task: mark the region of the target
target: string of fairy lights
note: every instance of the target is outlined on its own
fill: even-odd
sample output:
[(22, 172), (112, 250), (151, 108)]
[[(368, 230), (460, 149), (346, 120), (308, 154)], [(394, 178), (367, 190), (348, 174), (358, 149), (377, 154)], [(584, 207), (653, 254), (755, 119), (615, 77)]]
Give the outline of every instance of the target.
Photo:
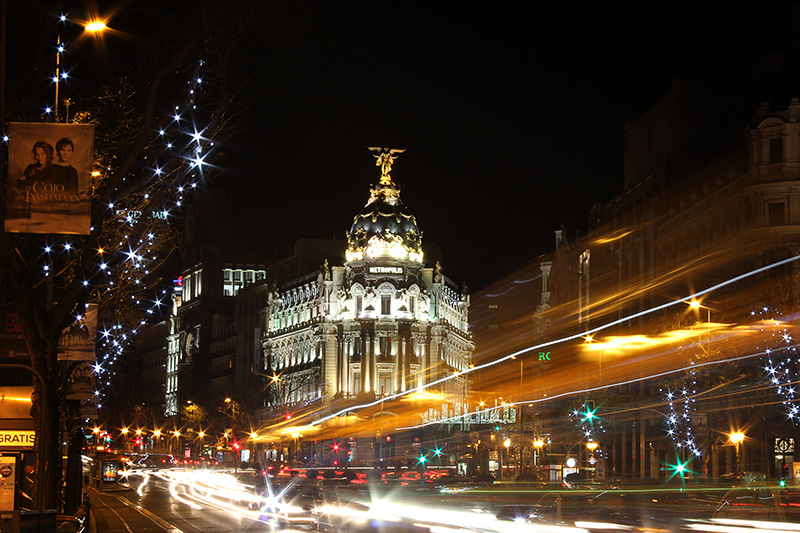
[[(213, 167), (209, 161), (215, 150), (214, 134), (220, 131), (200, 105), (208, 78), (214, 78), (209, 63), (199, 59), (187, 72), (188, 78), (175, 103), (163, 115), (143, 152), (141, 167), (124, 176), (111, 194), (100, 220), (94, 220), (90, 231), (98, 235), (100, 243), (90, 274), (80, 281), (86, 292), (86, 305), (76, 311), (75, 321), (83, 320), (90, 305), (106, 303), (116, 298), (125, 298), (124, 312), (100, 313), (94, 366), (96, 388), (91, 402), (101, 409), (115, 373), (115, 368), (141, 329), (152, 315), (159, 316), (162, 310), (171, 304), (171, 288), (161, 282), (155, 270), (165, 259), (164, 240), (175, 234), (174, 221), (180, 215), (188, 195), (207, 179)], [(42, 251), (34, 260), (44, 278), (57, 278), (57, 265), (70, 264), (81, 249), (83, 236), (50, 234), (45, 236)], [(104, 193), (103, 187), (119, 168), (106, 161), (99, 148), (94, 171), (92, 199), (96, 204)], [(50, 80), (54, 84), (66, 84), (71, 78), (66, 70), (60, 71), (62, 56), (69, 47), (59, 32), (55, 52), (56, 71)], [(43, 120), (53, 121), (54, 107), (42, 106)], [(61, 14), (57, 20), (63, 24), (70, 20)], [(9, 141), (8, 135), (3, 135), (4, 143)]]
[(593, 402), (587, 401), (580, 408), (575, 408), (569, 412), (569, 417), (580, 429), (580, 431), (588, 442), (598, 441), (601, 435), (606, 432), (601, 419), (597, 413), (597, 408)]
[(668, 436), (672, 438), (676, 446), (687, 450), (696, 457), (703, 455), (693, 432), (693, 414), (696, 409), (695, 399), (697, 382), (696, 372), (693, 360), (686, 381), (680, 388), (674, 389), (668, 388), (665, 393), (665, 397), (668, 407), (668, 412), (665, 418)]
[(800, 420), (800, 409), (797, 404), (797, 384), (800, 377), (798, 370), (797, 349), (790, 332), (789, 324), (779, 319), (781, 315), (768, 308), (763, 308), (752, 315), (769, 316), (771, 318), (763, 320), (761, 331), (765, 337), (762, 343), (755, 348), (764, 352), (762, 360), (763, 367), (766, 377), (775, 388), (776, 394), (780, 397), (787, 419), (796, 425)]
[[(135, 287), (130, 296), (131, 302), (141, 313), (137, 322), (107, 324), (101, 331), (95, 368), (97, 387), (95, 394), (98, 408), (102, 408), (102, 401), (114, 375), (114, 367), (119, 361), (149, 317), (159, 313), (172, 296), (167, 288), (162, 288), (154, 298), (145, 298), (142, 293), (152, 291), (152, 284), (147, 282), (152, 270), (162, 259), (151, 250), (159, 243), (159, 229), (165, 231), (171, 220), (180, 213), (188, 193), (195, 190), (209, 165), (207, 160), (213, 152), (214, 141), (206, 135), (209, 128), (198, 128), (197, 100), (202, 94), (204, 61), (199, 61), (193, 74), (187, 83), (183, 104), (174, 106), (165, 124), (160, 126), (150, 151), (156, 153), (155, 157), (145, 156), (145, 163), (150, 176), (147, 180), (148, 185), (139, 199), (134, 193), (134, 200), (140, 200), (145, 206), (167, 182), (173, 184), (170, 195), (159, 195), (163, 202), (150, 216), (155, 230), (146, 232), (133, 247), (127, 241), (127, 233), (115, 245), (116, 253), (125, 255), (117, 274), (121, 279)], [(147, 210), (130, 208), (123, 199), (109, 205), (109, 217), (119, 219), (127, 230), (131, 230)], [(110, 278), (113, 272), (100, 266)], [(108, 279), (109, 291), (115, 280)]]
[[(788, 420), (795, 424), (800, 423), (800, 408), (797, 404), (798, 399), (797, 388), (800, 377), (798, 370), (797, 349), (790, 332), (790, 324), (782, 320), (782, 314), (769, 307), (764, 307), (750, 312), (751, 316), (758, 319), (759, 329), (765, 339), (753, 347), (754, 351), (761, 355), (761, 364), (766, 378), (780, 399)], [(698, 394), (697, 371), (692, 360), (685, 379), (676, 387), (662, 389), (668, 408), (665, 419), (668, 436), (672, 438), (677, 447), (685, 449), (694, 456), (698, 457), (702, 456), (703, 451), (695, 433), (697, 407), (696, 398)]]

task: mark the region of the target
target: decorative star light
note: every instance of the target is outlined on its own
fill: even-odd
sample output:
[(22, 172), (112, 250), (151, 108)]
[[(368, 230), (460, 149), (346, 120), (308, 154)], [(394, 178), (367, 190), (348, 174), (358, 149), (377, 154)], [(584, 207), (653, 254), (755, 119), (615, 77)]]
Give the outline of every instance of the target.
[(768, 380), (775, 388), (776, 394), (782, 398), (782, 403), (788, 420), (795, 424), (798, 423), (797, 393), (795, 385), (800, 379), (800, 374), (798, 370), (797, 350), (795, 346), (789, 329), (789, 325), (781, 320), (781, 314), (767, 306), (758, 311), (751, 311), (752, 316), (763, 316), (760, 329), (764, 334), (765, 339), (756, 346), (756, 350), (761, 350), (763, 354), (762, 361), (764, 371)]

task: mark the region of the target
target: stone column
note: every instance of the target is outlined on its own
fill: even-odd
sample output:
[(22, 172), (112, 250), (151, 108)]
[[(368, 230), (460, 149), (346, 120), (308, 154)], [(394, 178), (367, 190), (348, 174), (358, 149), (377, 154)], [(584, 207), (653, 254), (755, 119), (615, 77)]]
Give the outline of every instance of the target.
[(361, 383), (359, 393), (364, 392), (369, 382), (369, 366), (368, 368), (369, 357), (368, 353), (370, 344), (370, 340), (368, 336), (363, 336), (362, 334), (360, 343), (362, 347), (360, 364), (361, 372)]
[(322, 358), (321, 370), (323, 403), (328, 405), (336, 392), (336, 387), (338, 371), (339, 355), (339, 344), (337, 336), (338, 328), (332, 324), (323, 324), (322, 329), (322, 335), (320, 341), (322, 344), (321, 348)]
[(399, 368), (399, 391), (406, 391), (407, 368), (408, 366), (407, 361), (408, 359), (407, 354), (407, 350), (409, 346), (408, 340), (406, 336), (400, 338), (398, 354)]
[(377, 395), (379, 391), (378, 375), (377, 366), (377, 355), (379, 351), (379, 344), (380, 340), (377, 335), (373, 334), (371, 345), (371, 358), (370, 369), (371, 375), (372, 391)]

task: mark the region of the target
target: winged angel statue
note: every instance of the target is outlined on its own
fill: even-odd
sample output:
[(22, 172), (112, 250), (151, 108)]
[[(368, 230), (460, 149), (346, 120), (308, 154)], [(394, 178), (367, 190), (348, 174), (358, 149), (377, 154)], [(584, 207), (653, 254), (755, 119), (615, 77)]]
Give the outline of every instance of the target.
[(393, 162), (397, 157), (397, 155), (406, 151), (405, 149), (396, 149), (376, 147), (367, 147), (369, 150), (378, 154), (374, 156), (376, 159), (376, 166), (381, 166), (381, 182), (391, 182), (390, 172)]

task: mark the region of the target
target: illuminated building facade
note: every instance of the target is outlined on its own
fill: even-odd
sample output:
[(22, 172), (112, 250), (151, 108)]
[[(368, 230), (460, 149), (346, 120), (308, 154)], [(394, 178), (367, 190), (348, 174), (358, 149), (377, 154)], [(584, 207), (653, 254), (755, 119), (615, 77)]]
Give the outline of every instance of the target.
[(370, 400), (406, 391), (418, 390), (444, 377), (455, 377), (435, 387), (450, 399), (447, 416), (465, 412), (468, 389), (468, 378), (456, 374), (469, 368), (474, 347), (468, 329), (469, 296), (444, 276), (440, 265), (426, 267), (423, 261), (422, 236), (415, 219), (402, 204), (399, 188), (392, 182), (389, 172), (395, 156), (393, 151), (384, 150), (378, 158), (382, 171), (379, 183), (371, 188), (369, 201), (356, 216), (348, 233), (344, 265), (330, 267), (326, 261), (317, 271), (278, 286), (269, 296), (266, 330), (262, 340), (266, 375), (275, 376), (268, 401), (273, 406), (291, 406), (328, 405), (337, 400)]

